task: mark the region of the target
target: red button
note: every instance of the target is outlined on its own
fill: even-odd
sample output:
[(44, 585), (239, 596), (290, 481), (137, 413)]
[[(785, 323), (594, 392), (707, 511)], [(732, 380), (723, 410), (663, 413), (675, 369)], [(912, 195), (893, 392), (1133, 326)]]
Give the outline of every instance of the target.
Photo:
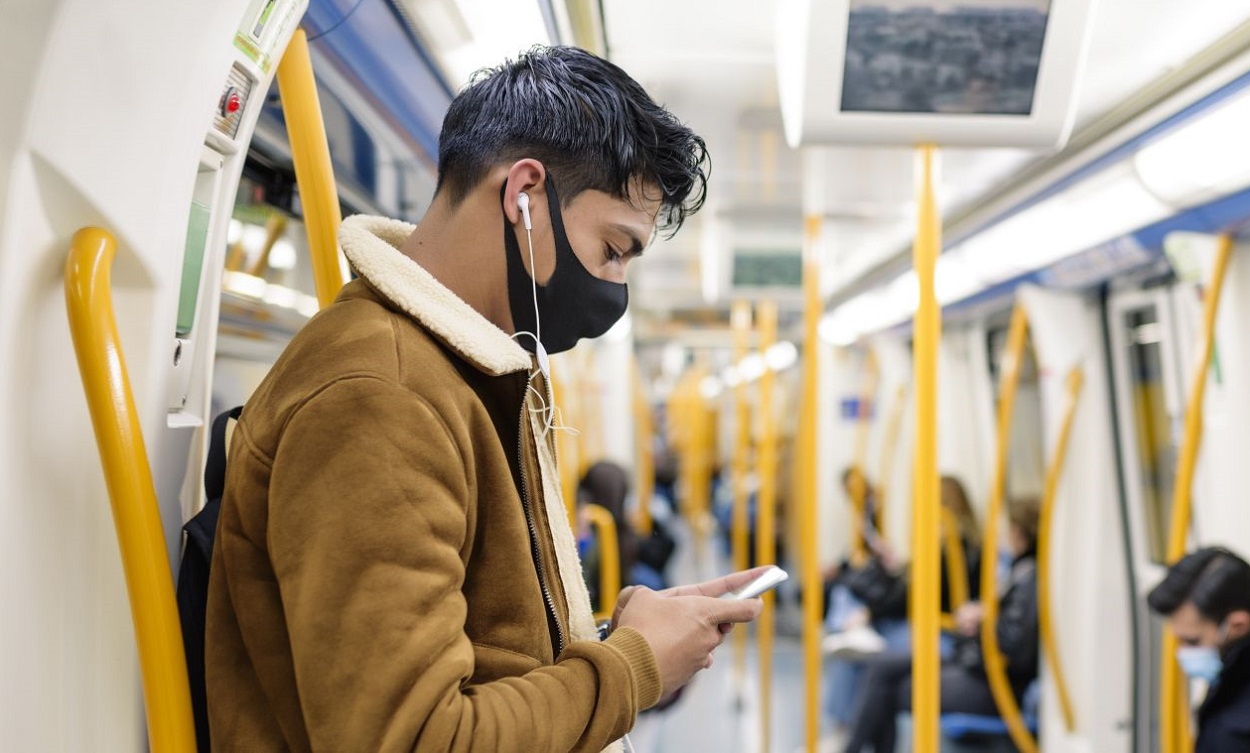
[(233, 113), (238, 111), (241, 106), (241, 99), (236, 92), (231, 92), (227, 98), (226, 109), (228, 113)]

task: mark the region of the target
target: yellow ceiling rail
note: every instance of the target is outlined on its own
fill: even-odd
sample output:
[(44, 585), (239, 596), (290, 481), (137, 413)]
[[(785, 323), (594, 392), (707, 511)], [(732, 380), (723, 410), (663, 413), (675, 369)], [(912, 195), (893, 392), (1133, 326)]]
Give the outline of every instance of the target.
[[(756, 565), (775, 564), (776, 557), (775, 524), (778, 460), (778, 430), (774, 399), (775, 374), (771, 368), (766, 369), (759, 382), (759, 407), (761, 422), (761, 432), (758, 462), (759, 489), (757, 501), (756, 544)], [(771, 744), (772, 656), (775, 624), (774, 615), (775, 594), (771, 591), (763, 595), (764, 608), (758, 620), (758, 653), (761, 732), (760, 753), (768, 753)], [(776, 301), (764, 300), (758, 305), (759, 352), (763, 355), (776, 341), (778, 313)]]
[(128, 593), (142, 676), (149, 738), (153, 753), (194, 753), (196, 747), (186, 663), (172, 577), (155, 490), (114, 314), (111, 291), (111, 267), (116, 254), (116, 239), (104, 229), (89, 227), (78, 231), (73, 237), (65, 268), (65, 292), (70, 330), (109, 495)]
[(618, 595), (621, 589), (620, 554), (617, 527), (611, 512), (598, 504), (588, 504), (583, 507), (589, 523), (595, 531), (599, 550), (599, 592), (600, 612), (595, 615), (596, 622), (612, 618), (615, 609)]
[(906, 405), (907, 389), (905, 385), (900, 385), (896, 391), (890, 415), (887, 421), (885, 437), (882, 446), (876, 490), (876, 496), (878, 508), (878, 534), (881, 539), (887, 539), (887, 519), (885, 512), (890, 482), (893, 472), (894, 461), (896, 457)]
[(913, 364), (916, 405), (916, 437), (914, 453), (912, 562), (909, 607), (912, 623), (913, 733), (915, 753), (938, 753), (940, 696), (939, 671), (940, 560), (936, 535), (924, 535), (938, 530), (939, 486), (937, 462), (937, 350), (941, 332), (941, 315), (934, 291), (934, 271), (941, 244), (941, 229), (934, 189), (934, 146), (926, 145), (917, 149), (917, 229), (913, 250), (913, 265), (918, 278), (919, 300), (914, 322)]
[(318, 300), (322, 309), (332, 303), (344, 283), (339, 257), (337, 238), (342, 215), (305, 30), (296, 30), (279, 64), (276, 75), (288, 134), (311, 256), (312, 268)]
[(654, 494), (655, 474), (653, 444), (654, 432), (652, 422), (651, 407), (647, 397), (639, 365), (635, 356), (632, 360), (633, 402), (635, 426), (636, 472), (637, 525), (639, 533), (645, 537), (652, 533), (653, 525), (651, 513), (651, 501)]
[[(1208, 370), (1213, 351), (1216, 319), (1223, 286), (1233, 246), (1233, 238), (1226, 234), (1220, 237), (1212, 278), (1204, 291), (1203, 312), (1203, 325), (1197, 358), (1192, 366), (1189, 397), (1186, 407), (1184, 427), (1173, 494), (1167, 553), (1167, 561), (1172, 564), (1184, 556), (1191, 521), (1193, 480), (1203, 433), (1203, 407)], [(1176, 659), (1177, 639), (1170, 629), (1165, 629), (1161, 661), (1160, 735), (1163, 753), (1182, 753), (1192, 749), (1192, 741), (1188, 726), (1187, 685), (1180, 680), (1180, 671)]]
[(995, 463), (984, 533), (980, 591), (984, 610), (980, 634), (986, 671), (993, 697), (1015, 745), (1023, 753), (1037, 753), (1036, 741), (1026, 727), (1006, 674), (1006, 662), (999, 648), (997, 633), (998, 603), (996, 544), (998, 540), (998, 528), (1004, 505), (1008, 451), (1021, 363), (1027, 342), (1028, 320), (1024, 307), (1017, 303), (1012, 313), (1006, 350), (1000, 372)]
[[(731, 544), (734, 570), (746, 570), (749, 563), (749, 499), (748, 480), (752, 432), (750, 403), (745, 380), (740, 380), (734, 387), (735, 437), (732, 459), (733, 506), (732, 511)], [(731, 324), (733, 335), (733, 363), (740, 363), (748, 354), (752, 323), (752, 314), (749, 302), (740, 300), (733, 303), (731, 313)], [(744, 683), (747, 640), (747, 630), (733, 630), (734, 640), (735, 675), (739, 683)]]
[(819, 706), (821, 665), (820, 645), (822, 626), (822, 581), (818, 559), (819, 555), (817, 496), (818, 392), (819, 365), (818, 356), (818, 325), (822, 310), (818, 245), (822, 222), (820, 215), (808, 216), (805, 221), (806, 250), (803, 273), (804, 307), (804, 326), (801, 405), (799, 413), (798, 460), (799, 475), (797, 508), (799, 523), (803, 621), (802, 639), (805, 671), (805, 739), (807, 753), (817, 753), (820, 712)]
[(1054, 632), (1050, 581), (1051, 577), (1052, 521), (1059, 483), (1064, 468), (1071, 431), (1084, 382), (1083, 372), (1078, 364), (1069, 372), (1067, 383), (1067, 402), (1059, 435), (1046, 477), (1040, 512), (1037, 554), (1039, 613), (1039, 628), (1046, 661), (1054, 681), (1066, 729), (1070, 732), (1076, 731), (1076, 719)]

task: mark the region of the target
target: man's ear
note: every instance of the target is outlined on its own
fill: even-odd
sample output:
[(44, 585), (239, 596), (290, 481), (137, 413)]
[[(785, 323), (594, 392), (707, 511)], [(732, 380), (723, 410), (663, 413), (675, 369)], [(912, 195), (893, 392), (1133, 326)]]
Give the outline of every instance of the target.
[(1238, 610), (1233, 612), (1228, 616), (1226, 621), (1228, 634), (1228, 640), (1237, 640), (1250, 634), (1250, 610)]

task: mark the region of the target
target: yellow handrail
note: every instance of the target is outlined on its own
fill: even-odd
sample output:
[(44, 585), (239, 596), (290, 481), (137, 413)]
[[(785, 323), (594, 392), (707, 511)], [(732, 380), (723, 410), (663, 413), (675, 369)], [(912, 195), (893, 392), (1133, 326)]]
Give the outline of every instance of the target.
[(913, 251), (913, 265), (918, 278), (919, 300), (913, 325), (914, 337), (913, 380), (916, 391), (916, 437), (914, 461), (913, 532), (910, 600), (913, 682), (912, 696), (914, 753), (938, 753), (940, 696), (939, 669), (940, 560), (936, 535), (925, 535), (938, 529), (939, 483), (937, 467), (937, 349), (941, 331), (941, 315), (934, 291), (934, 271), (941, 244), (941, 228), (934, 188), (934, 147), (927, 145), (919, 148), (917, 154), (917, 229)]
[(967, 566), (958, 518), (951, 510), (942, 506), (941, 511), (944, 546), (945, 563), (950, 591), (950, 604), (951, 616), (956, 611), (969, 600), (969, 589)]
[(590, 524), (595, 530), (599, 551), (600, 587), (599, 592), (600, 612), (595, 615), (596, 621), (610, 619), (614, 612), (618, 595), (621, 589), (620, 559), (618, 534), (615, 521), (610, 511), (598, 504), (587, 504), (583, 508)]
[(111, 295), (111, 266), (116, 254), (116, 240), (104, 229), (89, 227), (75, 233), (65, 267), (65, 290), (69, 325), (106, 482), (126, 580), (142, 676), (149, 739), (154, 753), (194, 752), (196, 747), (186, 663), (171, 571), (153, 481), (116, 324)]
[(804, 328), (802, 374), (802, 401), (799, 415), (797, 508), (799, 523), (802, 589), (803, 627), (803, 647), (806, 691), (805, 740), (808, 753), (817, 753), (820, 713), (819, 706), (821, 663), (822, 582), (818, 560), (817, 465), (818, 417), (818, 325), (821, 314), (819, 242), (822, 220), (818, 214), (805, 219), (805, 233), (807, 242), (803, 274), (804, 302)]
[[(775, 376), (772, 369), (766, 369), (760, 380), (759, 407), (761, 422), (761, 444), (758, 461), (759, 473), (756, 532), (756, 565), (776, 564), (775, 527), (776, 483), (778, 465), (778, 438), (777, 419), (774, 408), (774, 390)], [(769, 592), (763, 595), (764, 608), (758, 620), (758, 650), (761, 727), (761, 753), (769, 753), (771, 741), (771, 704), (775, 593)], [(760, 303), (758, 309), (759, 350), (762, 355), (775, 343), (777, 328), (777, 306), (773, 300), (765, 300)]]
[(647, 398), (636, 356), (632, 363), (633, 387), (633, 401), (635, 425), (636, 468), (637, 530), (644, 537), (651, 535), (653, 527), (651, 512), (651, 501), (654, 494), (655, 473), (653, 447), (653, 430), (650, 405)]
[[(1172, 564), (1184, 556), (1191, 519), (1192, 487), (1203, 431), (1203, 408), (1208, 368), (1212, 357), (1216, 317), (1234, 239), (1226, 234), (1220, 237), (1212, 279), (1205, 289), (1202, 331), (1198, 356), (1192, 367), (1189, 395), (1174, 487), (1167, 553), (1168, 562)], [(1180, 753), (1193, 747), (1188, 726), (1188, 706), (1176, 659), (1177, 640), (1171, 629), (1165, 629), (1161, 661), (1160, 735), (1164, 753)]]
[[(750, 404), (745, 380), (740, 380), (734, 387), (735, 427), (735, 439), (732, 460), (733, 486), (732, 532), (731, 537), (734, 569), (739, 571), (747, 569), (749, 562), (749, 526), (747, 478), (749, 473), (750, 447), (752, 433)], [(747, 301), (735, 301), (732, 307), (731, 326), (733, 331), (734, 363), (740, 363), (747, 356), (752, 324), (751, 306)], [(733, 630), (734, 639), (735, 675), (740, 682), (744, 682), (747, 640), (747, 630)]]
[[(579, 463), (576, 442), (569, 431), (557, 431), (555, 436), (557, 467), (557, 471), (570, 525), (575, 534), (578, 529), (577, 520), (577, 493), (579, 481)], [(574, 420), (571, 414), (572, 408), (570, 394), (566, 383), (558, 374), (557, 367), (553, 364), (550, 369), (550, 379), (552, 400), (555, 405), (562, 407), (570, 412), (565, 414), (565, 420)]]
[(1067, 376), (1068, 399), (1056, 447), (1047, 473), (1039, 517), (1037, 556), (1039, 611), (1039, 630), (1047, 664), (1054, 680), (1066, 729), (1070, 732), (1076, 731), (1075, 715), (1054, 632), (1050, 581), (1051, 577), (1050, 559), (1052, 538), (1051, 529), (1058, 486), (1064, 467), (1070, 435), (1084, 379), (1080, 366), (1075, 366)]
[(319, 304), (324, 308), (334, 300), (344, 283), (339, 257), (337, 237), (342, 215), (305, 31), (297, 28), (278, 66), (276, 75), (288, 134), (311, 255), (313, 273)]
[(1027, 313), (1018, 302), (1012, 314), (1000, 379), (994, 473), (985, 525), (980, 590), (984, 611), (980, 632), (986, 672), (994, 700), (1016, 746), (1024, 753), (1037, 753), (1036, 741), (1026, 727), (1006, 674), (1006, 663), (1000, 651), (997, 634), (998, 603), (995, 547), (1005, 494), (1007, 459), (1015, 400), (1028, 331)]
[(881, 449), (881, 456), (876, 491), (876, 498), (878, 509), (878, 536), (883, 540), (887, 539), (887, 520), (885, 512), (894, 463), (906, 405), (907, 387), (901, 384), (896, 391), (895, 400), (886, 427), (886, 432)]
[[(869, 437), (872, 421), (872, 414), (878, 371), (874, 352), (870, 345), (865, 352), (863, 385), (857, 400), (855, 454), (854, 466), (859, 472), (863, 483), (853, 486), (851, 492), (854, 511), (850, 527), (852, 537), (851, 544), (851, 560), (856, 566), (863, 565), (867, 556), (865, 532), (866, 493), (868, 488), (867, 463)], [(874, 524), (879, 524), (880, 509), (879, 503), (874, 511)]]

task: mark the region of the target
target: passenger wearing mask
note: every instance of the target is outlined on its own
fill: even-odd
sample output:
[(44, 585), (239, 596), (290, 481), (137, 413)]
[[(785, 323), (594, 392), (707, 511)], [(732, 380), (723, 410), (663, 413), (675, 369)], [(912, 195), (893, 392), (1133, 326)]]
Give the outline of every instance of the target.
[(638, 588), (624, 590), (605, 641), (594, 622), (558, 480), (547, 356), (602, 334), (626, 312), (625, 268), (658, 232), (674, 232), (703, 202), (708, 174), (705, 144), (618, 67), (577, 48), (539, 48), (479, 76), (453, 100), (442, 124), (436, 194), (420, 225), (361, 215), (344, 220), (339, 241), (356, 277), (296, 335), (243, 410), (232, 444), (211, 573), (206, 626), (206, 676), (213, 748), (224, 750), (334, 750), (594, 752), (616, 744), (642, 711), (707, 667), (730, 625), (755, 618), (762, 603), (714, 598), (750, 580), (750, 572), (662, 592)]
[(1165, 617), (1179, 644), (1177, 658), (1185, 675), (1208, 683), (1207, 694), (1197, 713), (1198, 731), (1194, 753), (1242, 753), (1250, 750), (1250, 564), (1227, 549), (1210, 546), (1190, 553), (1170, 567), (1164, 579), (1147, 596), (1150, 609)]
[[(1009, 502), (1006, 547), (1012, 557), (1009, 572), (1002, 586), (996, 630), (1000, 650), (1006, 661), (1008, 679), (1018, 702), (1038, 673), (1039, 649), (1036, 556), (1039, 505), (1036, 499), (1016, 499)], [(897, 713), (911, 709), (911, 655), (884, 654), (867, 660), (868, 668), (846, 748), (847, 753), (866, 751), (889, 752), (895, 749)], [(998, 715), (985, 671), (980, 636), (984, 608), (981, 602), (969, 602), (955, 612), (958, 634), (952, 658), (943, 663), (940, 675), (942, 713), (963, 713), (981, 715)]]

